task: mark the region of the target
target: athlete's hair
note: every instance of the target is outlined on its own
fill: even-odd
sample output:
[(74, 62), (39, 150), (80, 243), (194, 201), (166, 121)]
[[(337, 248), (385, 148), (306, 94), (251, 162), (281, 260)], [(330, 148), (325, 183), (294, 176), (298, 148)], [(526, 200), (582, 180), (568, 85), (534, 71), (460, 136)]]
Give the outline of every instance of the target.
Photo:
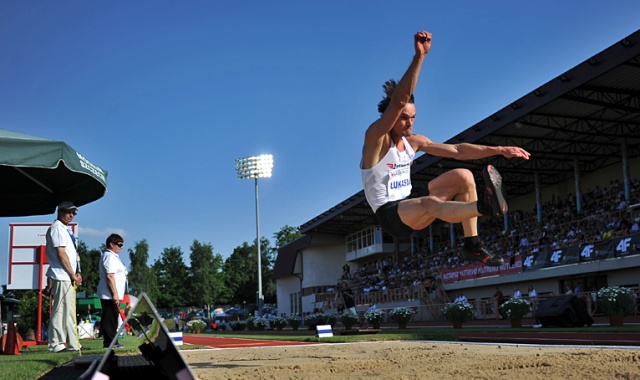
[[(394, 79), (390, 79), (383, 84), (383, 88), (385, 93), (385, 95), (382, 100), (378, 104), (378, 110), (380, 114), (383, 114), (390, 102), (393, 93), (397, 87), (397, 83)], [(409, 100), (409, 103), (414, 104), (414, 97), (412, 93)]]

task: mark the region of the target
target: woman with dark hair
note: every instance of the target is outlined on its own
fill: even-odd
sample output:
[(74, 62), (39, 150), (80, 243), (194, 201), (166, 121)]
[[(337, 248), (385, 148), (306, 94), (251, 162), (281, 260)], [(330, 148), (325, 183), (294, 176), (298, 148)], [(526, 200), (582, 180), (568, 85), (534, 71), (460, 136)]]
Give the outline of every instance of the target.
[[(106, 249), (103, 253), (100, 261), (99, 274), (98, 297), (100, 298), (102, 308), (100, 329), (103, 337), (103, 347), (108, 348), (116, 335), (119, 323), (120, 311), (120, 302), (124, 297), (128, 271), (120, 259), (119, 254), (123, 246), (124, 240), (119, 234), (111, 234), (106, 240)], [(123, 348), (124, 346), (120, 344), (116, 341), (114, 348)]]

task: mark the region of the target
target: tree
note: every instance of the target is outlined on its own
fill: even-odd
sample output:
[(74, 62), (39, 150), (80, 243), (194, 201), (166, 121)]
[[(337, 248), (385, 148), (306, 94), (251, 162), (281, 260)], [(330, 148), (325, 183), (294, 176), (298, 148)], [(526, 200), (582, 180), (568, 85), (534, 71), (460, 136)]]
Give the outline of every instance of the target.
[(79, 290), (85, 290), (88, 295), (96, 293), (99, 282), (99, 271), (101, 256), (101, 250), (97, 249), (88, 250), (86, 243), (79, 241), (78, 247), (77, 251), (80, 257), (81, 270), (83, 283), (79, 286)]
[(159, 294), (157, 280), (155, 274), (148, 265), (149, 255), (149, 246), (146, 239), (144, 239), (135, 243), (132, 251), (131, 247), (128, 251), (130, 259), (130, 268), (128, 278), (129, 294), (137, 296), (144, 291), (155, 305)]
[(275, 253), (274, 256), (277, 256), (277, 252), (279, 249), (303, 236), (300, 232), (298, 227), (294, 227), (287, 225), (283, 226), (278, 232), (274, 233), (274, 238), (276, 243), (274, 249)]
[[(37, 331), (38, 323), (38, 293), (32, 290), (25, 290), (20, 299), (20, 303), (18, 306), (18, 314), (19, 316), (17, 322), (18, 333), (25, 339), (29, 336), (29, 330)], [(41, 320), (42, 325), (49, 326), (51, 305), (49, 297), (42, 297)]]
[(209, 244), (203, 244), (195, 240), (191, 247), (191, 261), (189, 285), (191, 298), (190, 303), (196, 305), (211, 305), (226, 302), (227, 294), (225, 290), (224, 275), (222, 271), (223, 260), (220, 254), (213, 254), (213, 247)]
[[(248, 303), (254, 303), (257, 299), (258, 282), (257, 269), (257, 250), (255, 244), (250, 245), (245, 241), (242, 246), (236, 247), (233, 252), (225, 262), (224, 270), (227, 279), (226, 283), (231, 293), (231, 301), (236, 304), (240, 304), (245, 301)], [(272, 302), (267, 300), (275, 297), (275, 292), (272, 297), (265, 293), (265, 289), (269, 289), (268, 284), (272, 279), (272, 252), (267, 239), (261, 238), (261, 276), (263, 287), (263, 296), (265, 296), (265, 302)]]
[(158, 290), (157, 308), (170, 308), (178, 306), (184, 306), (184, 302), (190, 299), (186, 285), (188, 281), (188, 269), (183, 260), (183, 254), (180, 248), (173, 247), (169, 248), (165, 248), (162, 253), (160, 258), (153, 263), (153, 270), (157, 278)]
[(229, 290), (231, 303), (240, 304), (244, 301), (251, 303), (256, 300), (257, 280), (257, 263), (253, 264), (255, 261), (255, 251), (251, 245), (250, 247), (246, 241), (240, 246), (234, 248), (233, 252), (226, 260), (224, 266), (224, 271), (226, 274), (226, 286)]

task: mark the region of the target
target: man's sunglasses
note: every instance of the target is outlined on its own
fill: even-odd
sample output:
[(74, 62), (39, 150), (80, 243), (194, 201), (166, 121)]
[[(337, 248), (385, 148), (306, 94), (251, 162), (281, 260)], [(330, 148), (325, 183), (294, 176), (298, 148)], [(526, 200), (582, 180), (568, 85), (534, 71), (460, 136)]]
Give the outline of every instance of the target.
[(77, 215), (77, 211), (75, 210), (62, 210), (64, 213), (69, 214), (73, 214), (74, 216)]

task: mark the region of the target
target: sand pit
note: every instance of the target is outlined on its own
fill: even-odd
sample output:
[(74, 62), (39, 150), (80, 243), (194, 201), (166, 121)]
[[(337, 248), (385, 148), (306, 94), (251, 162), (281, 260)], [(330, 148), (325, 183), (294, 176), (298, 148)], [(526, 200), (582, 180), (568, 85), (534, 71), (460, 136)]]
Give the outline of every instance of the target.
[(187, 351), (182, 352), (199, 379), (359, 379), (508, 379), (512, 380), (587, 379), (640, 379), (640, 350), (627, 349), (556, 347), (540, 347), (509, 345), (484, 345), (453, 343), (385, 341), (379, 342), (296, 346)]

